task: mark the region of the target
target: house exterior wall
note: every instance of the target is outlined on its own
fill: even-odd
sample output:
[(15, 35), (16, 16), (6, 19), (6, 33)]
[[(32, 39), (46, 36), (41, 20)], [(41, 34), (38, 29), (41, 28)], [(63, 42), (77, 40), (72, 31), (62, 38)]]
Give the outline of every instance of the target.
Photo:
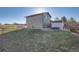
[(50, 18), (48, 14), (46, 12), (45, 14), (37, 15), (38, 16), (27, 17), (26, 20), (28, 28), (41, 29), (45, 27), (47, 27), (47, 26), (50, 22)]
[(28, 28), (32, 28), (37, 29), (43, 28), (43, 24), (42, 21), (43, 23), (42, 19), (42, 15), (37, 16), (29, 17), (28, 16), (26, 23), (27, 21), (27, 24)]
[(44, 27), (46, 27), (50, 25), (50, 21), (51, 17), (49, 15), (45, 14), (44, 15)]
[(64, 24), (62, 23), (51, 23), (51, 27), (54, 28), (59, 28), (60, 30), (64, 30)]

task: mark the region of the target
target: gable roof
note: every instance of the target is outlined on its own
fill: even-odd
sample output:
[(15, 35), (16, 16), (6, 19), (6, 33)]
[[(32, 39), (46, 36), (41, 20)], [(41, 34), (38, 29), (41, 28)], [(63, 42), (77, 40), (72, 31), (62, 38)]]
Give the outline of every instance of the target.
[(40, 15), (47, 14), (51, 17), (51, 15), (47, 12), (43, 12), (45, 13), (40, 13), (27, 16), (25, 17), (31, 17)]

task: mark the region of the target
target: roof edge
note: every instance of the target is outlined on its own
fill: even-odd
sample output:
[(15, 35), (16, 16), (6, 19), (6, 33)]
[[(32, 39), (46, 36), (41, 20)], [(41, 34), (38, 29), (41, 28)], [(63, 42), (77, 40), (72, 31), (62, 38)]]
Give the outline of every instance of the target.
[(45, 13), (40, 13), (27, 16), (26, 15), (26, 19), (27, 17), (31, 17), (44, 14), (48, 14), (51, 18), (51, 14), (50, 16), (49, 12), (43, 12)]

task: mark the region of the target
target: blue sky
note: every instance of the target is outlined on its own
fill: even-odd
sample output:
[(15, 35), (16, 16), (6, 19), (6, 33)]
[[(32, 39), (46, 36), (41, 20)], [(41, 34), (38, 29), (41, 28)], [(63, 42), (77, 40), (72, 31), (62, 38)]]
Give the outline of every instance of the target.
[(46, 8), (42, 7), (0, 7), (0, 22), (3, 23), (15, 23), (13, 22), (22, 23), (26, 23), (26, 18), (24, 17), (32, 14), (34, 14), (44, 12), (49, 12), (51, 14), (52, 18), (52, 19), (58, 17), (66, 16), (67, 18), (72, 17), (74, 17), (78, 22), (79, 20), (79, 8), (77, 7), (71, 7), (73, 8), (69, 7), (44, 7)]

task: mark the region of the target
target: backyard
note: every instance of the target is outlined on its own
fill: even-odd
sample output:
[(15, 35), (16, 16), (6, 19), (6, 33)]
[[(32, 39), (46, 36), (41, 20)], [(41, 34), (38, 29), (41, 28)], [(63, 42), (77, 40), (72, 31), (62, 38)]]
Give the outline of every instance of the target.
[(45, 31), (37, 29), (20, 29), (22, 30), (17, 30), (5, 33), (0, 35), (0, 51), (5, 52), (3, 51), (10, 52), (62, 52), (60, 51), (67, 52), (65, 51), (73, 52), (71, 51), (75, 52), (79, 51), (79, 37), (77, 37), (72, 34), (70, 33), (72, 32), (64, 31)]

